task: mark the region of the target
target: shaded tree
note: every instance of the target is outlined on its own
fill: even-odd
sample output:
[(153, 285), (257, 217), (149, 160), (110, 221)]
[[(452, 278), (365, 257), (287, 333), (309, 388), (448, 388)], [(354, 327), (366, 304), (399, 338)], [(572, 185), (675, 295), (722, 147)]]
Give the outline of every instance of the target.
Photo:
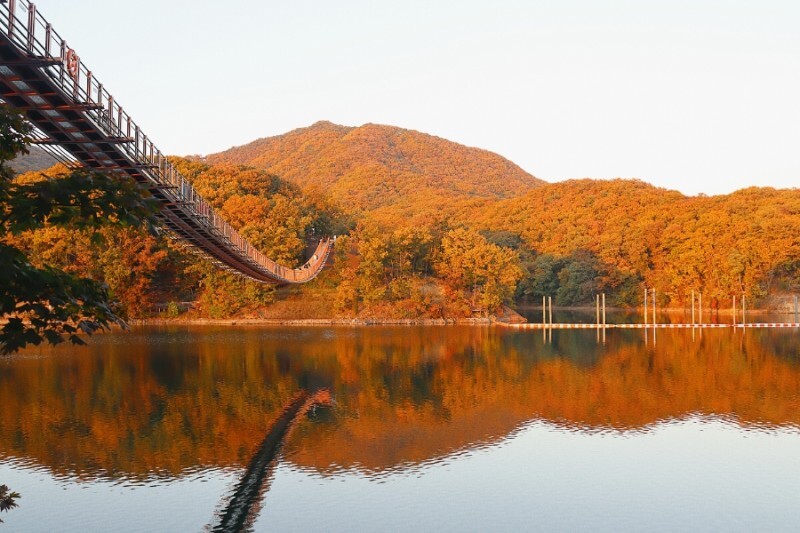
[(4, 107), (0, 111), (0, 269), (4, 278), (0, 288), (0, 315), (7, 319), (0, 332), (0, 354), (12, 353), (29, 344), (39, 344), (44, 341), (55, 344), (67, 339), (74, 343), (83, 343), (79, 335), (83, 333), (89, 335), (114, 323), (124, 324), (111, 304), (107, 286), (93, 279), (75, 276), (51, 265), (34, 266), (27, 254), (12, 243), (10, 238), (30, 230), (47, 226), (91, 230), (107, 226), (152, 228), (156, 206), (132, 180), (121, 179), (86, 170), (77, 170), (56, 179), (50, 177), (31, 183), (15, 183), (9, 163), (17, 154), (25, 153), (30, 127), (21, 116)]
[[(16, 492), (12, 492), (6, 485), (0, 485), (0, 512), (6, 512), (14, 508), (18, 507), (16, 500), (20, 498), (20, 494)], [(4, 522), (0, 518), (0, 523)]]

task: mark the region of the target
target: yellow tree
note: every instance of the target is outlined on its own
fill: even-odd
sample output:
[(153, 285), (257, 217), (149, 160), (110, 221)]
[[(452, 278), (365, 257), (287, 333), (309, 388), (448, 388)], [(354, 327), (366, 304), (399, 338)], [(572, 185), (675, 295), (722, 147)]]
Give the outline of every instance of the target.
[(520, 264), (519, 256), (515, 251), (492, 244), (476, 231), (462, 228), (457, 228), (446, 233), (443, 238), (439, 257), (436, 263), (436, 271), (457, 289), (464, 290), (474, 304), (493, 312), (514, 294), (517, 284), (524, 274)]

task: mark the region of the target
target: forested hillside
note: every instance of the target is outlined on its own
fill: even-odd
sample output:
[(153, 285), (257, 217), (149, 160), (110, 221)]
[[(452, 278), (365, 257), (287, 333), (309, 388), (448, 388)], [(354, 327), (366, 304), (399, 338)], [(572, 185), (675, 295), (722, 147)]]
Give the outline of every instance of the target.
[(57, 163), (57, 160), (42, 149), (36, 146), (27, 147), (30, 153), (21, 155), (14, 159), (10, 164), (13, 170), (18, 173), (41, 171), (53, 166)]
[(552, 293), (563, 303), (587, 302), (595, 291), (602, 290), (612, 294), (616, 303), (633, 306), (641, 301), (641, 290), (644, 285), (657, 288), (663, 305), (684, 306), (693, 290), (702, 290), (711, 306), (728, 307), (731, 295), (745, 294), (759, 300), (773, 291), (792, 291), (800, 289), (800, 189), (749, 188), (729, 195), (689, 197), (633, 180), (574, 180), (539, 188), (521, 197), (497, 203), (465, 223), (475, 224), (484, 232), (506, 232), (514, 237), (529, 274), (521, 284), (519, 295), (534, 296)]
[[(635, 180), (577, 180), (547, 185), (497, 155), (408, 130), (370, 124), (354, 129), (323, 122), (276, 137), (268, 138), (200, 160), (173, 158), (173, 163), (232, 225), (267, 255), (290, 266), (301, 263), (307, 247), (324, 235), (338, 235), (331, 268), (309, 285), (274, 290), (218, 270), (160, 237), (125, 228), (92, 233), (84, 229), (44, 228), (15, 238), (39, 265), (52, 265), (105, 281), (128, 316), (145, 316), (169, 302), (194, 302), (194, 315), (216, 317), (246, 316), (284, 318), (440, 318), (492, 313), (504, 303), (540, 302), (541, 296), (553, 296), (556, 305), (589, 304), (598, 292), (607, 292), (611, 304), (639, 306), (643, 286), (656, 287), (660, 306), (683, 306), (691, 290), (703, 291), (706, 305), (727, 307), (731, 294), (746, 294), (752, 302), (763, 302), (770, 293), (800, 291), (800, 189), (749, 188), (727, 196), (689, 197)], [(40, 172), (19, 175), (19, 181), (46, 179)], [(48, 179), (57, 179), (59, 168), (47, 170)], [(177, 316), (180, 307), (172, 304), (166, 313)]]
[(543, 183), (501, 156), (481, 149), (470, 148), (436, 137), (418, 132), (389, 126), (367, 124), (356, 128), (339, 126), (328, 122), (319, 122), (309, 127), (295, 130), (284, 135), (257, 140), (249, 144), (207, 157), (209, 163), (234, 163), (262, 169), (298, 185), (305, 191), (320, 191), (333, 200), (353, 211), (371, 211), (388, 206), (408, 207), (410, 211), (422, 207), (440, 208), (449, 201), (477, 198), (508, 198), (517, 196)]

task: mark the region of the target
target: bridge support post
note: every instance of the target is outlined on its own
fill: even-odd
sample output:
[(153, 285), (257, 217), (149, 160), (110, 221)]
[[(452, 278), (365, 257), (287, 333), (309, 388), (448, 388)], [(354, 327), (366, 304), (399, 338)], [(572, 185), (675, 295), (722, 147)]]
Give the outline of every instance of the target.
[(33, 53), (34, 46), (35, 40), (35, 35), (36, 7), (34, 3), (30, 3), (28, 7), (28, 17), (27, 40), (27, 46), (29, 53)]
[(16, 0), (9, 0), (8, 5), (9, 3), (9, 12), (7, 34), (8, 32), (9, 37), (13, 37), (15, 17), (16, 5)]

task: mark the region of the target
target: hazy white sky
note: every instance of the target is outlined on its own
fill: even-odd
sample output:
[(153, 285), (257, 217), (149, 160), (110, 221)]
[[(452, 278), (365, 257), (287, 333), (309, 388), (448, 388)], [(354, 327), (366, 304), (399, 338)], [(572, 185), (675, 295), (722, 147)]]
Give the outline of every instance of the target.
[(178, 154), (209, 153), (325, 120), (351, 126), (374, 122), (414, 129), (499, 153), (542, 179), (634, 177), (688, 194), (728, 192), (748, 186), (800, 187), (800, 3), (796, 0), (672, 0), (668, 1), (624, 0), (363, 1), (251, 0), (38, 0), (37, 7), (164, 152)]

